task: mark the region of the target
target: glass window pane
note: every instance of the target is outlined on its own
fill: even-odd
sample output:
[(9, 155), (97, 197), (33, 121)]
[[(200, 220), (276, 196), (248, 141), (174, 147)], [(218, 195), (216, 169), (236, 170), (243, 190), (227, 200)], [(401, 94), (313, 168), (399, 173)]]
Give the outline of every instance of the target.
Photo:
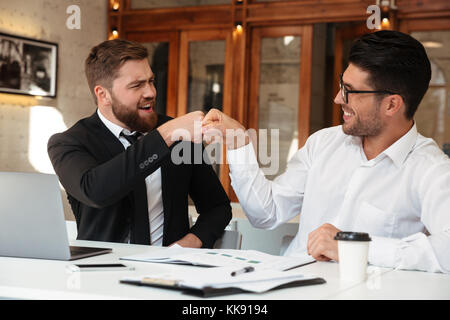
[(443, 150), (450, 154), (450, 53), (450, 31), (428, 31), (426, 32), (414, 32), (410, 35), (422, 42), (426, 50), (432, 66), (432, 78), (430, 82), (430, 86), (421, 103), (416, 113), (415, 118), (419, 132), (425, 136), (433, 138)]
[(446, 91), (445, 88), (436, 88), (430, 87), (427, 92), (422, 101), (421, 104), (416, 112), (415, 118), (419, 132), (426, 137), (431, 137), (436, 140), (441, 148), (443, 146), (446, 120), (447, 120), (447, 127), (449, 124), (448, 120), (449, 114), (445, 110)]
[(195, 6), (214, 5), (231, 4), (231, 0), (163, 0), (165, 1), (157, 0), (131, 0), (131, 9), (148, 9), (163, 8), (186, 7)]
[[(259, 129), (268, 129), (267, 142), (267, 147), (264, 146), (264, 139), (261, 139), (261, 130), (259, 137), (261, 152), (264, 154), (267, 149), (267, 155), (271, 160), (270, 164), (260, 158), (260, 163), (261, 167), (270, 168), (266, 173), (267, 178), (272, 179), (285, 171), (287, 162), (290, 158), (298, 149), (298, 108), (299, 86), (300, 64), (300, 48), (301, 38), (297, 36), (286, 36), (275, 38), (263, 38), (261, 44), (261, 58), (260, 73), (258, 125)], [(278, 154), (271, 144), (272, 138), (270, 129), (274, 129), (279, 130), (279, 151)], [(279, 168), (277, 172), (272, 172), (275, 168), (273, 163), (279, 163)], [(273, 143), (278, 143), (275, 136)]]
[(151, 42), (147, 43), (142, 43), (142, 45), (148, 49), (149, 53), (149, 63), (154, 74), (155, 78), (155, 85), (157, 93), (156, 103), (155, 108), (156, 112), (162, 114), (166, 114), (167, 93), (168, 79), (168, 68), (169, 46), (169, 42)]
[(224, 75), (225, 55), (225, 40), (215, 40), (213, 41), (192, 41), (189, 45), (189, 64), (188, 68), (189, 72), (188, 87), (188, 101), (187, 108), (188, 112), (199, 110), (207, 112), (213, 107), (222, 110), (223, 98)]
[[(225, 50), (226, 44), (225, 40), (214, 40), (210, 41), (190, 41), (189, 46), (188, 86), (187, 108), (187, 112), (200, 110), (206, 113), (212, 108), (222, 110), (223, 100), (224, 77), (225, 55)], [(218, 163), (221, 158), (222, 150), (219, 145), (214, 145), (214, 154), (211, 154), (212, 165), (217, 175), (220, 175), (220, 164)]]

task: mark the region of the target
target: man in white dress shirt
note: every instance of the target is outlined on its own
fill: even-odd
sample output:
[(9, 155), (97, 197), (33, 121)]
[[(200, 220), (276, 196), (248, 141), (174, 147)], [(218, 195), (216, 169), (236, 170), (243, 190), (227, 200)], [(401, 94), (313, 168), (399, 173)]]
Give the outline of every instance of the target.
[[(431, 76), (430, 62), (422, 45), (409, 35), (393, 31), (381, 31), (365, 35), (354, 42), (349, 55), (349, 66), (340, 78), (340, 89), (334, 101), (343, 109), (343, 125), (319, 130), (309, 137), (305, 145), (292, 157), (285, 172), (272, 182), (266, 179), (258, 164), (249, 136), (226, 140), (228, 150), (227, 155), (233, 188), (251, 223), (258, 228), (272, 229), (300, 214), (299, 231), (287, 250), (286, 255), (301, 255), (307, 253), (319, 261), (338, 260), (337, 241), (333, 239), (338, 231), (368, 232), (372, 238), (369, 251), (369, 263), (380, 266), (435, 272), (450, 272), (450, 160), (432, 140), (419, 134), (413, 119), (414, 114), (428, 87)], [(212, 110), (203, 121), (203, 131), (206, 136), (215, 129), (221, 130), (223, 137), (227, 129), (245, 129), (242, 125), (217, 110)]]

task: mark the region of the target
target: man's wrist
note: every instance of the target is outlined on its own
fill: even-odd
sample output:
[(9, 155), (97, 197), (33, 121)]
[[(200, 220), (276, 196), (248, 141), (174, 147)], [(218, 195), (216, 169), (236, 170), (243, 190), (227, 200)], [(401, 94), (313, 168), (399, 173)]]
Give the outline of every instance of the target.
[(181, 246), (184, 247), (197, 248), (201, 248), (202, 246), (202, 242), (197, 236), (192, 233), (187, 233), (183, 238), (176, 242)]
[(233, 129), (231, 134), (228, 132), (226, 132), (226, 145), (228, 150), (234, 150), (240, 148), (249, 144), (250, 142), (250, 138), (245, 129), (241, 128), (235, 130), (234, 131)]
[(157, 130), (165, 142), (168, 147), (170, 147), (173, 143), (172, 138), (172, 134), (171, 123), (169, 123), (173, 120), (170, 120), (157, 128)]

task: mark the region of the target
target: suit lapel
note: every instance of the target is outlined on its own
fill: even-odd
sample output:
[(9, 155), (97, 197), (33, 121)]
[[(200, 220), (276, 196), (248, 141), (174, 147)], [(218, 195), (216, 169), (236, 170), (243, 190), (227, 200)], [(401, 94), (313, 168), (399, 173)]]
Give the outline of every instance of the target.
[(111, 158), (124, 151), (124, 148), (122, 144), (117, 138), (103, 123), (98, 115), (96, 111), (90, 118), (89, 116), (87, 123), (92, 131), (93, 131), (98, 140), (102, 142), (103, 152), (108, 154), (110, 158)]

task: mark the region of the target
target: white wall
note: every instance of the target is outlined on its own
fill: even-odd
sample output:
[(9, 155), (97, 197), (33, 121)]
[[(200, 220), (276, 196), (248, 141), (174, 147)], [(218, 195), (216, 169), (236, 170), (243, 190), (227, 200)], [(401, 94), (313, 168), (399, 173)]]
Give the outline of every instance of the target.
[[(6, 94), (0, 94), (0, 171), (52, 172), (52, 168), (48, 159), (46, 148), (48, 137), (52, 134), (71, 126), (78, 120), (93, 113), (95, 109), (84, 75), (84, 61), (91, 48), (102, 41), (106, 40), (107, 30), (107, 3), (103, 0), (13, 0), (0, 2), (0, 32), (29, 38), (57, 43), (59, 48), (57, 91), (57, 97), (53, 99), (46, 98), (42, 99), (18, 95)], [(81, 12), (81, 30), (69, 30), (66, 26), (66, 20), (71, 16), (65, 12), (69, 5), (79, 5)], [(73, 218), (64, 195), (66, 218)]]

